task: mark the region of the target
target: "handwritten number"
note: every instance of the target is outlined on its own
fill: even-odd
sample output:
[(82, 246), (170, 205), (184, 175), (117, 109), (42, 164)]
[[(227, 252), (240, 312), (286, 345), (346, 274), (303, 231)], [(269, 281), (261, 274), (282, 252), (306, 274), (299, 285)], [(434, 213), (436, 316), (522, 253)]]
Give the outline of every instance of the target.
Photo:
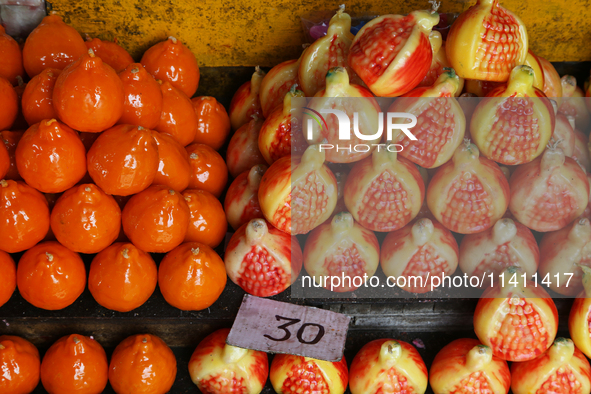
[(280, 338), (275, 338), (265, 334), (264, 337), (276, 341), (284, 341), (288, 340), (291, 336), (291, 332), (286, 328), (301, 321), (300, 319), (289, 318), (277, 315), (276, 316), (276, 320), (279, 321), (282, 319), (285, 320), (289, 320), (289, 322), (279, 326), (278, 329), (281, 329), (285, 331), (285, 333), (284, 337)]
[[(325, 333), (325, 329), (322, 325), (313, 323), (304, 323), (297, 332), (297, 338), (300, 343), (307, 344), (317, 344), (323, 337)], [(291, 332), (286, 328), (292, 325), (299, 323), (302, 320), (298, 319), (285, 317), (277, 315), (275, 317), (277, 321), (288, 320), (288, 322), (277, 327), (285, 332), (284, 336), (280, 338), (276, 338), (266, 334), (263, 336), (274, 341), (287, 341), (291, 336)], [(308, 326), (318, 328), (318, 332), (315, 338), (309, 341), (304, 340), (303, 337), (305, 331)]]
[[(300, 343), (307, 344), (316, 344), (321, 340), (325, 333), (325, 330), (323, 326), (318, 324), (312, 323), (306, 323), (301, 326), (297, 333), (297, 337)], [(318, 332), (315, 338), (310, 341), (306, 341), (303, 339), (303, 335), (305, 330), (307, 326), (313, 326), (318, 328)]]

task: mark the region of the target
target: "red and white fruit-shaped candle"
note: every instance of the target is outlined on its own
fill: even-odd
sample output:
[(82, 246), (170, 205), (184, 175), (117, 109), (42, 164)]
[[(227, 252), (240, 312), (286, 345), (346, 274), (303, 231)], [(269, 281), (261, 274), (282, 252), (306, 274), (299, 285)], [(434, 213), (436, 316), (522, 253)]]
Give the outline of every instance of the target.
[(434, 394), (455, 394), (459, 393), (492, 394), (508, 394), (511, 383), (511, 376), (507, 362), (493, 355), (491, 348), (482, 344), (477, 339), (463, 338), (451, 342), (438, 352), (434, 359), (429, 372), (429, 382)]
[(263, 175), (267, 169), (266, 165), (259, 164), (240, 174), (232, 183), (227, 191), (224, 203), (224, 210), (229, 223), (235, 231), (244, 224), (255, 218), (264, 218), (258, 200), (258, 190)]
[[(444, 73), (446, 68), (451, 68), (446, 55), (445, 42), (442, 41), (442, 37), (440, 32), (434, 30), (429, 34), (429, 38), (433, 52), (433, 56), (431, 66), (427, 74), (417, 86), (418, 87), (427, 87), (433, 85), (439, 77), (440, 75)], [(459, 87), (454, 95), (457, 97), (462, 93), (464, 82), (464, 78), (459, 78)]]
[[(438, 78), (433, 85), (414, 89), (401, 98), (395, 100), (387, 112), (406, 113), (413, 114), (417, 119), (417, 126), (412, 128), (412, 133), (418, 140), (411, 140), (401, 129), (395, 129), (392, 133), (392, 140), (387, 142), (401, 145), (403, 148), (399, 155), (424, 168), (432, 168), (440, 166), (448, 161), (463, 140), (466, 127), (465, 116), (461, 107), (454, 96), (460, 88), (460, 80), (452, 69), (447, 69)], [(404, 120), (395, 118), (394, 123), (403, 124)]]
[(562, 90), (561, 79), (558, 73), (552, 64), (547, 60), (539, 56), (536, 56), (542, 68), (544, 75), (544, 86), (543, 91), (545, 95), (549, 98), (554, 99), (559, 105), (561, 102), (562, 94)]
[(291, 394), (312, 393), (335, 394), (344, 394), (348, 383), (348, 374), (347, 365), (344, 357), (339, 362), (332, 362), (294, 355), (276, 354), (273, 360), (270, 371), (270, 380), (274, 389), (277, 394)]
[(226, 344), (226, 339), (231, 329), (224, 328), (216, 331), (208, 336), (200, 342), (191, 357), (188, 367), (191, 379), (197, 386), (202, 393), (213, 394), (239, 393), (244, 394), (259, 394), (265, 386), (269, 372), (268, 358), (266, 353), (254, 350), (240, 348)]
[(259, 93), (262, 81), (266, 74), (257, 66), (252, 76), (250, 81), (246, 82), (237, 90), (232, 99), (230, 104), (229, 113), (232, 129), (237, 130), (242, 126), (250, 121), (252, 115), (257, 115), (258, 117), (262, 117), (261, 103), (259, 97)]
[(485, 277), (489, 284), (489, 277), (495, 280), (502, 271), (509, 267), (519, 267), (526, 273), (529, 278), (537, 272), (540, 256), (540, 252), (536, 241), (531, 231), (524, 225), (509, 218), (504, 218), (497, 221), (491, 228), (479, 233), (466, 235), (462, 240), (460, 246), (459, 266), (464, 273), (470, 276)]
[(438, 221), (451, 231), (466, 234), (481, 232), (492, 226), (505, 212), (509, 203), (509, 184), (502, 171), (496, 163), (484, 157), (480, 156), (478, 148), (467, 139), (455, 151), (451, 160), (439, 168), (431, 180), (427, 192), (427, 201), (429, 209)]
[[(323, 224), (312, 231), (307, 238), (304, 250), (304, 266), (308, 274), (313, 277), (315, 282), (330, 290), (338, 292), (344, 292), (356, 290), (359, 286), (354, 278), (371, 278), (376, 271), (379, 264), (379, 246), (377, 238), (374, 233), (355, 222), (351, 214), (347, 212), (340, 212), (334, 216), (331, 222)], [(339, 282), (333, 281), (332, 277), (339, 278)], [(325, 279), (330, 276), (330, 281)]]
[(384, 240), (382, 246), (380, 263), (383, 271), (388, 277), (405, 278), (405, 286), (397, 279), (397, 283), (404, 290), (415, 293), (424, 293), (432, 290), (429, 277), (440, 276), (451, 276), (456, 270), (458, 263), (458, 245), (452, 233), (438, 222), (426, 218), (422, 218), (396, 231), (389, 233)]
[(299, 90), (298, 70), (299, 66), (299, 60), (295, 59), (282, 62), (271, 69), (264, 77), (261, 83), (259, 94), (263, 117), (268, 117), (275, 108), (283, 103), (284, 97), (295, 84)]
[(510, 180), (511, 198), (509, 208), (517, 220), (531, 229), (536, 231), (545, 232), (558, 230), (564, 227), (584, 212), (589, 199), (589, 184), (585, 172), (576, 161), (564, 155), (563, 151), (549, 147), (542, 155), (531, 162), (520, 166), (513, 173)]
[(339, 168), (335, 169), (334, 168), (333, 173), (337, 181), (337, 202), (332, 214), (329, 218), (325, 223), (329, 222), (335, 215), (341, 212), (348, 211), (344, 201), (344, 190), (347, 178), (348, 178), (349, 170), (348, 166)]
[(482, 155), (501, 164), (516, 165), (529, 162), (540, 155), (544, 150), (554, 131), (555, 125), (555, 112), (550, 100), (546, 98), (542, 91), (533, 87), (534, 75), (531, 67), (523, 65), (514, 68), (510, 75), (508, 83), (493, 90), (478, 104), (471, 119), (470, 132)]
[[(370, 91), (361, 86), (350, 83), (348, 72), (345, 67), (336, 67), (330, 69), (326, 74), (326, 87), (317, 93), (304, 109), (302, 122), (304, 136), (309, 144), (323, 144), (326, 148), (326, 160), (335, 163), (349, 163), (358, 161), (370, 155), (375, 148), (374, 144), (379, 143), (384, 126), (380, 113), (380, 107)], [(336, 114), (326, 112), (335, 110), (340, 111), (347, 117), (340, 120)], [(340, 135), (341, 125), (344, 130), (348, 130), (348, 137)], [(348, 126), (340, 123), (348, 120)]]
[(559, 149), (563, 151), (566, 157), (573, 157), (575, 150), (576, 140), (575, 127), (575, 119), (571, 116), (566, 116), (560, 113), (557, 113), (556, 118), (556, 123), (553, 135), (552, 134), (551, 144), (555, 144), (557, 149)]
[(425, 364), (417, 350), (411, 345), (402, 341), (391, 339), (376, 339), (363, 346), (353, 359), (350, 370), (349, 386), (352, 394), (373, 394), (380, 393), (403, 394), (411, 393), (416, 394), (424, 394), (428, 386), (428, 372)]
[(532, 51), (528, 49), (528, 53), (524, 64), (532, 68), (533, 74), (533, 87), (541, 91), (543, 91), (545, 83), (545, 77), (541, 62), (539, 61), (537, 57)]
[(535, 359), (521, 363), (513, 363), (511, 367), (511, 374), (512, 380), (511, 389), (513, 394), (585, 394), (591, 392), (591, 367), (588, 361), (580, 350), (576, 348), (572, 340), (565, 338), (557, 338), (545, 354)]
[(570, 336), (577, 348), (581, 350), (587, 357), (591, 357), (591, 272), (591, 268), (582, 265), (583, 277), (582, 281), (583, 285), (583, 291), (578, 294), (571, 308), (568, 323)]
[(534, 359), (544, 353), (551, 345), (557, 333), (558, 327), (558, 316), (556, 307), (553, 300), (544, 289), (527, 278), (527, 274), (516, 267), (510, 267), (503, 272), (494, 286), (487, 288), (478, 302), (474, 315), (474, 328), (477, 336), (483, 344), (491, 348), (495, 356), (507, 361), (521, 362)]
[(574, 221), (565, 227), (556, 231), (545, 233), (540, 243), (540, 252), (541, 256), (539, 270), (540, 277), (549, 288), (560, 294), (568, 296), (575, 296), (583, 290), (583, 273), (580, 265), (591, 266), (591, 224), (589, 219), (583, 218)]
[(248, 170), (254, 166), (260, 164), (266, 164), (266, 161), (259, 149), (258, 139), (261, 128), (264, 123), (263, 119), (259, 119), (255, 114), (250, 120), (238, 129), (232, 137), (229, 143), (226, 155), (226, 161), (229, 172), (235, 178), (241, 173)]
[(254, 219), (238, 229), (231, 238), (225, 251), (224, 260), (228, 277), (245, 291), (250, 294), (261, 297), (268, 297), (280, 293), (288, 288), (297, 278), (301, 269), (303, 256), (297, 239), (275, 228), (262, 219)]
[(524, 64), (528, 53), (528, 37), (525, 26), (521, 20), (513, 13), (500, 6), (498, 0), (478, 0), (477, 3), (461, 14), (452, 25), (446, 41), (446, 52), (448, 60), (459, 76), (469, 79), (504, 82), (508, 79), (511, 72), (515, 66)]
[[(591, 188), (590, 190), (589, 201), (583, 213), (580, 218), (586, 218), (590, 220), (591, 222)], [(591, 187), (591, 173), (587, 172), (587, 178), (590, 184), (590, 189)]]
[[(303, 92), (296, 90), (294, 85), (290, 91), (286, 94), (283, 102), (283, 106), (278, 106), (265, 120), (259, 132), (258, 139), (258, 148), (263, 157), (269, 165), (281, 158), (292, 154), (301, 155), (308, 146), (302, 131), (301, 118), (302, 107), (306, 105)], [(298, 98), (293, 101), (292, 98)]]
[(334, 67), (345, 67), (350, 78), (355, 83), (359, 84), (360, 80), (349, 65), (347, 59), (354, 36), (351, 32), (351, 18), (348, 14), (344, 12), (345, 6), (341, 5), (339, 9), (331, 19), (329, 23), (326, 35), (314, 41), (300, 57), (300, 61), (298, 75), (301, 88), (307, 97), (312, 97), (325, 87), (325, 78), (328, 70)]
[(575, 121), (578, 129), (582, 131), (588, 131), (591, 118), (589, 111), (585, 103), (584, 93), (582, 89), (577, 86), (577, 81), (575, 77), (570, 75), (566, 75), (561, 78), (562, 96), (561, 104), (558, 111), (561, 113), (575, 117)]
[(307, 233), (325, 221), (332, 213), (336, 205), (337, 197), (337, 186), (336, 179), (329, 168), (324, 164), (325, 154), (317, 144), (308, 147), (302, 156), (284, 157), (275, 162), (267, 171), (262, 178), (259, 189), (259, 201), (264, 217), (274, 226), (284, 232), (295, 235)]
[(358, 223), (371, 230), (384, 232), (396, 230), (404, 226), (417, 216), (422, 204), (425, 193), (425, 187), (419, 171), (415, 165), (395, 152), (387, 151), (395, 145), (390, 145), (385, 149), (375, 150), (371, 156), (357, 163), (348, 175), (344, 192), (345, 205)]
[(389, 97), (395, 97), (405, 94), (417, 86), (427, 74), (431, 66), (433, 55), (433, 51), (429, 39), (429, 35), (433, 27), (439, 23), (439, 15), (434, 11), (414, 11), (405, 16), (399, 15), (384, 15), (374, 19), (363, 26), (355, 37), (351, 46), (348, 60), (351, 67), (376, 96)]
[(590, 152), (588, 148), (589, 138), (586, 134), (575, 128), (575, 147), (574, 152), (572, 158), (576, 160), (587, 172), (587, 173), (591, 172), (591, 156)]

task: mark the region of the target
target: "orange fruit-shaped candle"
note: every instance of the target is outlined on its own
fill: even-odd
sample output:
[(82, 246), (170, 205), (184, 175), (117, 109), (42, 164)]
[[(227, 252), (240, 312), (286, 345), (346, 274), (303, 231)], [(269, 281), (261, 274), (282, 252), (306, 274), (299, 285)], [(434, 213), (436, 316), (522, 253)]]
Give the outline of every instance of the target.
[(51, 225), (53, 233), (60, 243), (75, 252), (91, 254), (100, 252), (115, 241), (119, 234), (121, 223), (121, 210), (113, 197), (107, 194), (94, 184), (82, 184), (67, 190), (57, 201), (51, 213)]
[(218, 246), (225, 237), (227, 229), (227, 223), (225, 214), (221, 203), (217, 198), (207, 191), (194, 189), (187, 189), (182, 193), (190, 209), (191, 216), (187, 233), (185, 237), (185, 242), (198, 242), (203, 243), (213, 248)]
[(108, 366), (106, 354), (102, 346), (91, 337), (75, 334), (61, 338), (51, 346), (45, 355), (41, 364), (41, 382), (49, 394), (64, 394), (68, 393), (85, 394), (101, 394), (108, 383)]
[(0, 77), (0, 130), (10, 129), (17, 117), (19, 109), (18, 102), (18, 96), (11, 83), (6, 79)]
[(62, 70), (67, 66), (77, 60), (88, 51), (81, 36), (75, 29), (65, 24), (60, 16), (56, 15), (51, 15), (44, 18), (40, 24), (30, 33), (25, 43), (23, 50), (23, 59), (24, 67), (27, 73), (31, 78), (38, 74), (47, 68), (56, 68)]
[(116, 72), (99, 58), (94, 55), (93, 51), (89, 49), (88, 53), (63, 70), (55, 83), (53, 95), (53, 104), (60, 120), (79, 131), (92, 132), (100, 132), (113, 126), (119, 119), (123, 113), (124, 94), (123, 85)]
[(88, 287), (95, 300), (101, 305), (106, 308), (120, 312), (127, 312), (137, 308), (144, 304), (154, 292), (157, 284), (157, 266), (149, 254), (139, 249), (132, 244), (119, 242), (112, 244), (94, 257), (90, 267)]
[(9, 154), (7, 146), (3, 143), (1, 142), (3, 142), (0, 138), (0, 179), (4, 179), (9, 170), (11, 166), (10, 154)]
[(37, 387), (40, 377), (40, 358), (39, 353), (36, 347), (28, 341), (18, 336), (12, 336), (4, 335), (0, 337), (0, 370), (2, 373), (0, 376), (0, 391), (4, 394), (25, 394), (30, 393)]
[(49, 221), (50, 215), (47, 201), (41, 193), (23, 182), (10, 180), (0, 180), (0, 238), (2, 241), (0, 248), (9, 253), (16, 253), (31, 248), (45, 237), (49, 229)]
[(127, 51), (117, 43), (116, 39), (112, 42), (96, 38), (92, 39), (88, 38), (85, 44), (88, 49), (92, 49), (95, 55), (101, 58), (103, 62), (111, 67), (118, 73), (124, 70), (129, 65), (134, 62), (133, 59)]
[(184, 146), (193, 142), (197, 129), (197, 116), (194, 110), (190, 98), (180, 90), (175, 87), (169, 82), (165, 82), (160, 85), (163, 98), (161, 115), (160, 120), (155, 129), (160, 132), (171, 135)]
[(18, 143), (22, 137), (24, 133), (23, 131), (10, 131), (6, 130), (4, 131), (0, 131), (0, 143), (4, 144), (7, 150), (8, 156), (9, 154), (10, 165), (8, 170), (4, 177), (4, 179), (18, 180), (22, 179), (17, 169), (16, 164), (15, 153)]
[(226, 110), (214, 97), (204, 96), (192, 98), (193, 105), (197, 118), (197, 132), (193, 142), (205, 144), (211, 147), (215, 150), (219, 150), (222, 146), (228, 137), (231, 129), (230, 120)]
[(155, 253), (165, 253), (173, 249), (182, 243), (186, 234), (190, 217), (190, 213), (187, 203), (180, 193), (161, 185), (153, 185), (132, 197), (126, 204), (122, 214), (123, 230), (132, 243), (143, 251)]
[(86, 283), (86, 271), (83, 261), (79, 255), (54, 241), (49, 241), (38, 244), (25, 252), (19, 261), (17, 269), (17, 283), (19, 291), (23, 298), (36, 307), (48, 310), (59, 310), (71, 305), (84, 291)]
[(159, 161), (159, 165), (153, 184), (166, 186), (171, 189), (181, 191), (186, 189), (189, 185), (191, 174), (191, 167), (189, 163), (189, 155), (183, 146), (170, 135), (153, 132), (153, 137), (158, 147)]
[(14, 87), (14, 89), (17, 95), (17, 102), (18, 110), (16, 119), (11, 128), (17, 130), (21, 129), (25, 129), (29, 126), (26, 121), (22, 112), (22, 97), (26, 88), (27, 84), (23, 80), (21, 76), (16, 77), (18, 81), (18, 85)]
[(100, 188), (108, 194), (125, 196), (137, 193), (147, 188), (154, 180), (159, 164), (158, 148), (151, 131), (140, 126), (126, 125), (118, 125), (101, 133), (88, 152), (87, 158), (89, 175)]
[(132, 124), (141, 126), (152, 129), (156, 127), (160, 121), (162, 109), (163, 95), (159, 84), (145, 69), (140, 63), (134, 63), (129, 65), (126, 69), (119, 73), (119, 77), (123, 83), (124, 95), (123, 114), (118, 121), (119, 124)]
[[(0, 307), (6, 303), (10, 299), (16, 288), (16, 267), (14, 261), (10, 255), (4, 251), (0, 250), (0, 276), (2, 279), (0, 282)], [(0, 383), (0, 388), (2, 387)]]
[(220, 154), (210, 147), (203, 144), (191, 144), (185, 148), (189, 154), (191, 169), (191, 178), (189, 184), (189, 188), (208, 191), (218, 198), (221, 195), (226, 186), (228, 178), (228, 170), (226, 164)]
[(16, 85), (17, 83), (17, 76), (24, 77), (24, 70), (21, 49), (19, 45), (12, 37), (5, 33), (4, 27), (0, 25), (0, 53), (2, 56), (2, 62), (0, 62), (0, 77), (7, 79), (11, 84)]
[(521, 20), (513, 13), (500, 6), (498, 0), (478, 0), (477, 3), (461, 14), (453, 24), (448, 35), (446, 43), (446, 52), (448, 60), (459, 76), (463, 78), (492, 81), (506, 81), (514, 67), (524, 64), (528, 53), (528, 37), (525, 26)]
[[(226, 339), (231, 329), (223, 328), (214, 332), (201, 341), (191, 357), (189, 364), (189, 372), (192, 380), (202, 393), (215, 394), (235, 393), (250, 394), (259, 394), (265, 386), (269, 373), (268, 358), (266, 353), (254, 350), (235, 347), (227, 344)], [(320, 393), (320, 391), (309, 391), (315, 393)]]
[(53, 91), (57, 78), (62, 70), (50, 68), (44, 70), (30, 80), (25, 89), (21, 100), (22, 106), (22, 111), (26, 121), (30, 125), (40, 122), (45, 119), (52, 119), (58, 117), (53, 105)]
[(224, 263), (214, 250), (208, 246), (197, 242), (187, 242), (170, 251), (160, 263), (158, 275), (158, 283), (163, 296), (170, 305), (182, 310), (203, 310), (215, 303), (225, 288), (227, 277)]
[(176, 359), (172, 351), (163, 340), (156, 336), (148, 334), (138, 334), (127, 338), (117, 346), (113, 353), (109, 369), (109, 382), (117, 394), (167, 394), (174, 383), (177, 372), (177, 364)]
[(69, 127), (55, 119), (42, 121), (30, 127), (23, 135), (18, 145), (15, 153), (16, 163), (19, 173), (28, 184), (40, 191), (47, 193), (58, 193), (69, 189), (82, 179), (86, 172), (86, 150), (77, 133)]
[(193, 53), (184, 44), (174, 37), (170, 37), (165, 41), (159, 42), (147, 50), (142, 57), (141, 62), (154, 77), (161, 80), (170, 82), (174, 86), (184, 92), (189, 98), (193, 96), (197, 90), (200, 76), (197, 60)]
[(80, 131), (79, 136), (86, 150), (87, 153), (98, 138), (101, 134), (102, 133), (95, 133), (81, 132)]

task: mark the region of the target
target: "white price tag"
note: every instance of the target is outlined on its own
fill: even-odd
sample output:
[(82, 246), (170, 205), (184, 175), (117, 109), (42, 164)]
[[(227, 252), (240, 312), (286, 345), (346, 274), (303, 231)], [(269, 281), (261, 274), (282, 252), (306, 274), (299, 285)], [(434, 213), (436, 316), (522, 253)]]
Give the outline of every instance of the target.
[(301, 306), (253, 296), (246, 294), (244, 298), (235, 321), (226, 341), (229, 345), (271, 353), (291, 354), (314, 358), (333, 362), (340, 361), (342, 357), (350, 320), (350, 316), (313, 307)]

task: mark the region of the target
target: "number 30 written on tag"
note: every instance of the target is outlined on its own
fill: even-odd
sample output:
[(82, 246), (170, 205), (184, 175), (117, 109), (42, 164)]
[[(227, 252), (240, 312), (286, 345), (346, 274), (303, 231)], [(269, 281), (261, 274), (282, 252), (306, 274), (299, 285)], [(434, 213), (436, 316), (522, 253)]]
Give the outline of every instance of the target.
[[(325, 329), (322, 325), (314, 323), (303, 323), (297, 332), (297, 338), (300, 343), (305, 344), (316, 344), (321, 340), (325, 333)], [(290, 318), (277, 315), (275, 316), (278, 321), (283, 320), (288, 320), (289, 322), (282, 325), (278, 326), (278, 329), (284, 330), (285, 334), (282, 338), (275, 338), (269, 335), (265, 334), (264, 337), (268, 338), (275, 341), (284, 341), (288, 340), (291, 336), (291, 331), (286, 328), (290, 326), (301, 322), (301, 319)], [(304, 334), (307, 327), (317, 327), (317, 333), (314, 339), (307, 341), (303, 339)]]

